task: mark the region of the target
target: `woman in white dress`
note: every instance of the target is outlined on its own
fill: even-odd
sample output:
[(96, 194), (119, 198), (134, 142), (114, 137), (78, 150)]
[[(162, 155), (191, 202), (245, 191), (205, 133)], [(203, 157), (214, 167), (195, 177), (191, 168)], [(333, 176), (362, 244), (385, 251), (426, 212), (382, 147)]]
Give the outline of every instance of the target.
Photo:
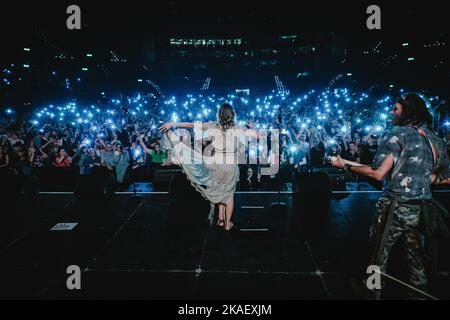
[[(236, 188), (236, 184), (239, 180), (239, 170), (237, 156), (238, 143), (235, 142), (240, 138), (246, 136), (256, 138), (259, 136), (256, 131), (244, 129), (236, 124), (236, 113), (231, 105), (224, 103), (219, 109), (217, 116), (217, 122), (201, 123), (202, 130), (213, 131), (213, 138), (214, 155), (215, 159), (226, 159), (221, 162), (211, 163), (204, 163), (196, 164), (187, 161), (183, 161), (176, 152), (172, 152), (172, 156), (177, 160), (190, 182), (205, 198), (211, 202), (213, 208), (218, 205), (219, 216), (217, 225), (227, 231), (233, 229), (233, 223), (231, 220), (233, 214), (234, 204), (233, 196)], [(184, 128), (194, 128), (195, 123), (183, 122), (169, 122), (162, 125), (159, 130), (166, 132), (173, 127)], [(170, 142), (171, 147), (174, 148), (173, 142)]]

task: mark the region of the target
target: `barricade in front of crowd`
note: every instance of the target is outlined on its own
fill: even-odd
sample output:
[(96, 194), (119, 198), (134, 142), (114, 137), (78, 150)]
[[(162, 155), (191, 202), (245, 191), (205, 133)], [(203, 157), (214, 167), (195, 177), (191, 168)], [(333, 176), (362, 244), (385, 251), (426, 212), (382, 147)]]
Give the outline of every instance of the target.
[(0, 184), (0, 193), (2, 198), (7, 199), (8, 196), (12, 196), (19, 195), (22, 193), (25, 182), (29, 177), (30, 176), (24, 176), (14, 175), (7, 173), (5, 173), (0, 176), (1, 183)]
[(57, 168), (52, 167), (48, 168), (39, 168), (35, 169), (35, 173), (38, 178), (39, 186), (39, 190), (42, 192), (71, 192), (74, 190), (75, 182), (79, 174), (79, 168), (75, 167), (67, 168)]
[(277, 173), (273, 175), (261, 175), (260, 191), (288, 191), (287, 185), (293, 183), (293, 166), (289, 165), (281, 165)]
[(153, 184), (154, 190), (159, 192), (162, 191), (169, 191), (169, 186), (174, 176), (182, 173), (182, 171), (181, 167), (177, 166), (164, 166), (166, 167), (162, 167), (156, 168), (153, 174)]
[(111, 182), (114, 177), (114, 172), (109, 170), (105, 167), (94, 167), (90, 175), (79, 175), (76, 182), (74, 189), (74, 193), (76, 198), (80, 200), (91, 200), (101, 198), (103, 198), (108, 190), (108, 183), (113, 183)]

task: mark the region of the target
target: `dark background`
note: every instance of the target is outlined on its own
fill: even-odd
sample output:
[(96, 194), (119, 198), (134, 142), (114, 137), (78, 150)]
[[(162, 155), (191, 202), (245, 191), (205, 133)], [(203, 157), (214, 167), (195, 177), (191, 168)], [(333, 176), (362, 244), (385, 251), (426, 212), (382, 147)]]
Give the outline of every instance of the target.
[[(365, 88), (380, 86), (389, 90), (389, 83), (395, 84), (395, 89), (422, 90), (431, 94), (447, 95), (450, 76), (448, 60), (449, 20), (444, 1), (268, 1), (120, 1), (37, 1), (33, 2), (17, 1), (2, 3), (0, 26), (2, 43), (1, 58), (2, 66), (12, 63), (33, 63), (30, 71), (32, 84), (43, 83), (55, 66), (72, 80), (82, 76), (83, 84), (95, 91), (113, 89), (134, 90), (138, 76), (158, 83), (165, 92), (198, 90), (207, 77), (212, 77), (211, 90), (226, 90), (230, 87), (249, 87), (265, 90), (274, 88), (273, 74), (278, 74), (289, 88), (301, 91), (317, 87), (326, 87), (336, 74), (353, 73), (353, 78), (349, 85)], [(300, 40), (299, 45), (319, 48), (312, 54), (306, 54), (294, 59), (289, 55), (247, 59), (209, 59), (207, 50), (199, 49), (191, 50), (197, 59), (173, 57), (177, 51), (168, 45), (169, 38), (242, 38), (246, 43), (239, 52), (264, 48), (282, 50), (278, 37), (296, 33)], [(81, 7), (82, 29), (73, 31), (66, 29), (66, 9), (72, 3)], [(366, 9), (372, 3), (381, 7), (381, 30), (368, 30)], [(39, 88), (29, 89), (27, 95), (39, 100), (39, 93), (55, 92), (54, 87), (43, 84)], [(99, 69), (97, 75), (78, 72), (80, 68), (92, 60)], [(60, 52), (73, 59), (64, 65), (51, 59)], [(111, 49), (124, 60), (122, 64), (110, 64)], [(425, 43), (444, 42), (446, 46), (430, 49), (424, 47)], [(310, 75), (301, 81), (296, 78), (297, 73), (307, 71)], [(33, 48), (31, 61), (23, 51), (25, 46)], [(4, 103), (9, 103), (18, 92), (9, 92)], [(94, 58), (86, 62), (86, 52), (94, 53)], [(260, 67), (267, 60), (277, 66)], [(408, 63), (407, 57), (415, 57), (415, 63)], [(381, 51), (373, 53), (379, 42)], [(410, 43), (406, 49), (400, 46), (405, 42)], [(393, 55), (395, 61), (387, 62)], [(79, 89), (78, 97), (84, 93)]]

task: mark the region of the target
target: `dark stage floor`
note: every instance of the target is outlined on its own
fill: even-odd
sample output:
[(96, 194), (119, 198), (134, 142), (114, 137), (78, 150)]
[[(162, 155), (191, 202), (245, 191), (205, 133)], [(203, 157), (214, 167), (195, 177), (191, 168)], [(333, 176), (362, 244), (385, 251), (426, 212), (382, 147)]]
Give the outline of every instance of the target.
[[(217, 229), (209, 218), (208, 205), (197, 199), (181, 199), (181, 205), (169, 201), (169, 194), (119, 194), (111, 199), (99, 199), (95, 201), (77, 201), (72, 194), (41, 194), (38, 199), (28, 200), (11, 197), (3, 200), (11, 204), (7, 210), (2, 209), (2, 222), (0, 226), (0, 298), (75, 299), (81, 298), (92, 299), (283, 299), (360, 299), (349, 282), (365, 265), (368, 229), (379, 192), (334, 193), (327, 216), (323, 211), (324, 205), (302, 207), (303, 203), (296, 205), (293, 194), (282, 194), (281, 199), (290, 205), (289, 212), (271, 212), (270, 203), (277, 200), (277, 193), (236, 193), (235, 224), (240, 231), (229, 234)], [(449, 249), (450, 241), (441, 243), (439, 272), (432, 276), (430, 294), (440, 299), (448, 299), (450, 284), (448, 273), (450, 269)], [(82, 270), (82, 290), (68, 290), (66, 286), (66, 267), (77, 264)], [(49, 231), (55, 224), (62, 222), (78, 222), (72, 231)], [(445, 193), (437, 193), (437, 197), (449, 208), (450, 197)], [(394, 284), (391, 298), (405, 291)]]

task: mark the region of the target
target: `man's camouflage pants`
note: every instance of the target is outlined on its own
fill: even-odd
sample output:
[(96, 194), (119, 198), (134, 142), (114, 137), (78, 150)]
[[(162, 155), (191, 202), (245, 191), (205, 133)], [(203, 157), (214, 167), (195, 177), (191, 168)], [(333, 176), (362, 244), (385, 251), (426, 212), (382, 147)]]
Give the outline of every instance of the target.
[[(386, 273), (389, 255), (393, 246), (398, 241), (402, 241), (404, 258), (407, 267), (409, 284), (414, 287), (423, 291), (427, 291), (427, 278), (425, 268), (425, 256), (422, 243), (423, 235), (419, 229), (421, 220), (421, 208), (420, 204), (411, 204), (397, 201), (384, 196), (376, 203), (376, 210), (375, 221), (370, 230), (371, 260), (369, 264), (379, 266), (381, 272)], [(386, 281), (386, 277), (382, 276), (382, 287), (384, 287)], [(414, 291), (409, 289), (411, 298), (416, 296)]]

